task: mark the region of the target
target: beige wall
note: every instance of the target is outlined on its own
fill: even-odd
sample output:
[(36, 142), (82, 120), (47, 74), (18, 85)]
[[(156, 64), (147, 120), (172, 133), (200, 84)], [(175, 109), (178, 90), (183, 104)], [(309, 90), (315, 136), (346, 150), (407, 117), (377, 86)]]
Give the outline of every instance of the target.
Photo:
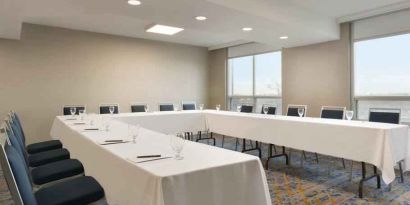
[(152, 108), (156, 107), (158, 102), (171, 102), (178, 103), (182, 100), (193, 100), (205, 103), (207, 99), (208, 71), (208, 52), (206, 48), (122, 37), (34, 25), (24, 24), (21, 40), (0, 40), (0, 116), (4, 117), (10, 109), (14, 109), (21, 115), (24, 126), (30, 142), (45, 140), (49, 138), (49, 131), (54, 117), (61, 114), (62, 106), (66, 104), (86, 104), (89, 112), (98, 112), (97, 107), (99, 103), (120, 103), (120, 111), (129, 112), (129, 102), (147, 102)]
[(215, 105), (220, 104), (224, 110), (225, 109), (226, 101), (226, 77), (227, 49), (220, 49), (214, 50), (209, 52), (209, 71), (208, 78), (209, 76), (208, 87), (208, 100), (207, 107), (214, 110)]
[(318, 117), (320, 113), (321, 105), (342, 106), (350, 107), (350, 62), (349, 58), (350, 46), (350, 31), (349, 24), (341, 24), (341, 38), (340, 40), (300, 47), (282, 49), (282, 62), (283, 70), (282, 74), (283, 90), (283, 107), (285, 111), (288, 104), (304, 104), (308, 105), (308, 116)]

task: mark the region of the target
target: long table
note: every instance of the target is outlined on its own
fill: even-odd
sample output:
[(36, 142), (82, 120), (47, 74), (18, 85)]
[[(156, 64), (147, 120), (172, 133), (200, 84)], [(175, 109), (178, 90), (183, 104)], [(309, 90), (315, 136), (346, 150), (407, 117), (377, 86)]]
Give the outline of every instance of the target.
[[(408, 135), (408, 126), (380, 123), (312, 118), (305, 118), (222, 111), (206, 110), (200, 111), (161, 112), (145, 113), (125, 113), (112, 116), (115, 120), (114, 124), (127, 125), (140, 125), (151, 130), (147, 136), (158, 136), (152, 138), (152, 142), (141, 142), (155, 145), (159, 139), (166, 139), (162, 133), (191, 132), (206, 130), (216, 133), (272, 144), (280, 145), (288, 147), (351, 160), (369, 163), (375, 166), (381, 171), (383, 181), (387, 184), (391, 183), (395, 178), (394, 168), (397, 162), (403, 161), (404, 171), (410, 170), (410, 141)], [(215, 181), (216, 178), (222, 183), (204, 185), (204, 189), (173, 188), (184, 190), (184, 192), (176, 192), (160, 183), (154, 183), (156, 188), (149, 188), (151, 202), (145, 198), (146, 192), (129, 180), (133, 176), (141, 183), (139, 178), (151, 178), (146, 176), (131, 175), (132, 171), (147, 169), (123, 160), (125, 155), (121, 154), (121, 149), (116, 151), (109, 147), (102, 147), (91, 140), (100, 137), (102, 133), (84, 133), (69, 125), (61, 117), (57, 117), (53, 125), (51, 135), (62, 140), (65, 146), (72, 150), (73, 156), (85, 162), (87, 172), (94, 176), (108, 186), (108, 198), (120, 204), (142, 204), (134, 201), (144, 199), (143, 204), (199, 204), (202, 199), (208, 204), (261, 204), (270, 203), (265, 177), (262, 170), (260, 162), (257, 158), (230, 151), (190, 142), (188, 147), (192, 147), (188, 153), (194, 157), (186, 162), (192, 167), (186, 171), (183, 167), (179, 167), (180, 175), (201, 175), (202, 165), (210, 165), (204, 169), (213, 172), (210, 177), (208, 172), (203, 182)], [(118, 165), (109, 173), (99, 173), (106, 166), (97, 164), (96, 159), (110, 159), (108, 164), (116, 164), (120, 161), (127, 164)], [(129, 173), (125, 181), (110, 180), (126, 169), (121, 167), (135, 167)], [(229, 165), (229, 172), (237, 173), (231, 178), (226, 178), (225, 171), (217, 171)], [(111, 190), (113, 184), (125, 187), (131, 186), (131, 192), (127, 192), (127, 188)], [(169, 145), (166, 141), (157, 150), (164, 150), (169, 149)], [(181, 176), (185, 183), (201, 184), (191, 178), (192, 182)], [(220, 202), (240, 195), (241, 200)], [(128, 201), (116, 198), (122, 194), (133, 193), (125, 197)], [(154, 186), (152, 181), (145, 181), (143, 187)], [(158, 175), (155, 170), (150, 170), (150, 174), (154, 176)], [(243, 171), (244, 167), (253, 167), (251, 171)], [(198, 194), (204, 190), (208, 190), (205, 195)], [(160, 198), (160, 203), (151, 201)], [(98, 153), (90, 149), (103, 150)], [(192, 187), (185, 185), (179, 185), (183, 187)]]
[[(69, 149), (72, 157), (81, 160), (85, 168), (85, 173), (94, 177), (101, 183), (105, 190), (107, 200), (109, 204), (118, 205), (247, 205), (251, 204), (260, 205), (272, 204), (265, 174), (260, 161), (257, 157), (193, 142), (187, 141), (182, 153), (185, 159), (177, 161), (173, 158), (141, 163), (136, 163), (136, 156), (142, 155), (159, 154), (163, 156), (173, 156), (170, 146), (170, 137), (157, 131), (174, 133), (180, 129), (184, 129), (184, 124), (188, 130), (199, 129), (204, 129), (206, 121), (202, 113), (180, 113), (142, 114), (133, 116), (127, 114), (117, 115), (111, 123), (110, 131), (86, 131), (85, 128), (95, 127), (88, 125), (74, 125), (78, 121), (69, 120), (65, 117), (61, 116), (55, 118), (51, 131), (51, 136), (62, 141), (65, 147)], [(116, 139), (131, 140), (128, 136), (128, 128), (131, 119), (146, 127), (152, 128), (156, 131), (142, 128), (135, 144), (129, 143), (106, 145), (100, 143), (108, 139)], [(158, 115), (163, 121), (157, 119)]]
[[(407, 125), (401, 125), (360, 121), (354, 121), (327, 119), (304, 117), (305, 118), (275, 115), (267, 115), (252, 113), (242, 113), (225, 111), (205, 110), (203, 111), (187, 111), (159, 113), (159, 112), (140, 114), (133, 113), (120, 115), (117, 118), (132, 124), (137, 124), (144, 123), (144, 119), (148, 116), (152, 119), (157, 119), (160, 124), (170, 124), (177, 123), (182, 126), (175, 126), (172, 131), (177, 132), (181, 132), (185, 130), (192, 130), (207, 129), (211, 132), (272, 144), (280, 145), (288, 147), (351, 160), (368, 163), (376, 166), (382, 173), (382, 179), (387, 184), (391, 183), (395, 178), (394, 166), (399, 162), (403, 160), (403, 171), (410, 171), (410, 143)], [(193, 116), (198, 116), (198, 113), (203, 115), (196, 121), (192, 120)]]

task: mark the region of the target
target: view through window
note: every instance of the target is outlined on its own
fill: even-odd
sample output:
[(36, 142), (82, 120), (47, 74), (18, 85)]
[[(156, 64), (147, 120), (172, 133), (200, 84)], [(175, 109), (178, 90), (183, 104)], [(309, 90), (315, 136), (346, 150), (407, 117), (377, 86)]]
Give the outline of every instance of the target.
[(399, 35), (354, 42), (354, 97), (357, 104), (358, 119), (367, 120), (370, 108), (397, 108), (401, 109), (402, 122), (410, 122), (410, 46), (410, 34)]
[(277, 107), (277, 114), (281, 114), (282, 106), (281, 94), (282, 90), (281, 85), (281, 71), (282, 67), (281, 62), (281, 52), (273, 52), (250, 56), (231, 58), (228, 62), (228, 90), (229, 106), (231, 110), (236, 110), (237, 105), (254, 105), (254, 112), (261, 112), (262, 106), (265, 105), (273, 106)]

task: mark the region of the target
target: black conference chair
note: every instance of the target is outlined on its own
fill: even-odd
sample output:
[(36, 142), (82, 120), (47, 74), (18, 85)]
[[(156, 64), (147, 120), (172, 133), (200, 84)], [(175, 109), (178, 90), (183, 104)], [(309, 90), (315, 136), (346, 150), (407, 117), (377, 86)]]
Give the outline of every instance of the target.
[(171, 103), (163, 103), (159, 104), (159, 111), (174, 111), (174, 105)]
[(29, 155), (25, 150), (23, 145), (22, 145), (13, 131), (9, 127), (9, 123), (8, 125), (6, 121), (5, 131), (8, 138), (8, 139), (13, 146), (14, 147), (19, 150), (26, 163), (29, 167), (36, 167), (55, 162), (63, 160), (70, 159), (70, 153), (65, 149), (64, 148), (45, 151)]
[(61, 141), (57, 140), (52, 140), (41, 142), (31, 144), (26, 146), (25, 141), (25, 134), (19, 116), (13, 111), (11, 111), (9, 115), (9, 121), (8, 121), (11, 127), (13, 128), (14, 132), (20, 136), (21, 143), (29, 154), (33, 154), (45, 151), (57, 149), (61, 149), (62, 145)]
[[(84, 168), (81, 162), (75, 159), (67, 159), (50, 163), (37, 167), (30, 169), (27, 164), (25, 160), (24, 163), (26, 170), (30, 177), (31, 181), (34, 185), (40, 186), (45, 184), (59, 180), (62, 180), (67, 178), (76, 176), (83, 175), (84, 171)], [(14, 139), (9, 137), (9, 132), (5, 128), (1, 131), (4, 131), (5, 137), (7, 139), (5, 143), (9, 143), (9, 146), (13, 146), (16, 150), (21, 158), (24, 160), (24, 154), (22, 150), (17, 146), (13, 145), (12, 140)]]
[(196, 103), (194, 102), (182, 102), (182, 110), (196, 110)]
[(114, 107), (114, 111), (113, 114), (119, 114), (119, 104), (101, 104), (99, 107), (100, 114), (110, 114), (110, 110), (109, 109), (110, 107)]
[(320, 117), (322, 118), (329, 119), (334, 119), (343, 120), (345, 115), (346, 107), (339, 107), (327, 106), (323, 106), (321, 109)]
[[(372, 108), (370, 109), (369, 110), (369, 121), (371, 122), (386, 123), (396, 124), (400, 124), (401, 109), (377, 108)], [(377, 167), (373, 165), (373, 170), (374, 174), (370, 176), (366, 177), (366, 164), (365, 162), (361, 162), (362, 172), (362, 178), (359, 183), (359, 197), (362, 198), (363, 196), (363, 183), (373, 178), (376, 178), (377, 182), (377, 188), (381, 188), (381, 180), (380, 175), (377, 171)], [(399, 162), (398, 162), (400, 174), (400, 182), (404, 184), (404, 179), (402, 165), (401, 161)]]
[(85, 110), (86, 108), (86, 106), (80, 105), (67, 105), (63, 106), (63, 115), (71, 115), (70, 109), (74, 107), (75, 109), (76, 107), (76, 115), (78, 115), (80, 111), (81, 110)]
[(6, 144), (4, 148), (0, 145), (0, 152), (1, 158), (7, 160), (1, 160), (2, 167), (6, 169), (5, 173), (7, 183), (10, 189), (16, 204), (33, 205), (54, 205), (69, 204), (84, 205), (103, 200), (105, 195), (104, 190), (98, 182), (93, 178), (88, 176), (84, 176), (61, 182), (39, 189), (34, 194), (30, 178), (25, 169), (23, 160), (19, 155), (15, 148)]
[(265, 105), (263, 105), (261, 110), (261, 114), (264, 114), (264, 108), (267, 107), (268, 107), (268, 111), (267, 114), (272, 115), (276, 115), (276, 110), (277, 108), (273, 106)]
[(146, 109), (147, 105), (145, 104), (132, 104), (131, 107), (131, 112), (135, 113), (136, 112), (146, 112)]

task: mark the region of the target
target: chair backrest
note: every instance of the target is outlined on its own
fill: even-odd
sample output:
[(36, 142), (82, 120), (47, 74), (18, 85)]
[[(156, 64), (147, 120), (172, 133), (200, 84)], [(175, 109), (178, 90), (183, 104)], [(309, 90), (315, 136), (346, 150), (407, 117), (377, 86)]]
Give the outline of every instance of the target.
[(244, 113), (252, 113), (253, 111), (253, 106), (251, 105), (241, 105), (241, 112)]
[(6, 155), (17, 185), (17, 187), (24, 205), (37, 205), (29, 175), (27, 173), (24, 167), (24, 163), (20, 156), (14, 147), (11, 146), (6, 143), (4, 148), (5, 150)]
[(99, 107), (100, 114), (110, 114), (109, 108), (112, 106), (114, 107), (114, 113), (112, 114), (119, 114), (119, 104), (115, 103), (111, 103), (113, 104), (100, 104)]
[(196, 110), (196, 102), (182, 102), (182, 110)]
[[(5, 135), (5, 136), (8, 140), (10, 145), (11, 145), (20, 153), (21, 157), (25, 160), (27, 166), (28, 162), (28, 157), (26, 151), (25, 153), (25, 148), (22, 146), (21, 145), (14, 133), (7, 125), (5, 127), (4, 125)], [(27, 168), (28, 170), (28, 167)]]
[(12, 110), (9, 114), (10, 120), (15, 123), (16, 123), (21, 133), (22, 137), (23, 144), (25, 145), (25, 135), (22, 125), (21, 121), (17, 113), (13, 111)]
[(396, 124), (400, 124), (400, 120), (401, 110), (399, 109), (389, 109), (375, 108), (371, 108), (369, 111), (369, 121), (372, 122), (389, 123)]
[(131, 112), (145, 112), (145, 107), (146, 109), (147, 104), (143, 104), (133, 103), (135, 104), (131, 104)]
[(320, 116), (321, 118), (332, 119), (338, 119), (343, 120), (345, 115), (346, 107), (327, 106), (326, 106), (322, 106)]
[(13, 200), (15, 205), (23, 205), (23, 203), (15, 178), (5, 151), (4, 147), (7, 142), (3, 132), (5, 132), (3, 128), (0, 128), (0, 135), (4, 135), (0, 138), (0, 166), (2, 167), (2, 171)]
[(63, 115), (71, 115), (70, 109), (74, 107), (75, 109), (76, 107), (76, 114), (78, 115), (81, 109), (82, 110), (86, 110), (86, 106), (82, 105), (64, 105), (63, 108)]
[(160, 103), (159, 106), (159, 111), (174, 111), (174, 107), (173, 103)]
[(268, 107), (268, 111), (267, 114), (274, 115), (276, 115), (276, 109), (278, 109), (274, 106), (267, 105), (263, 105), (261, 109), (261, 114), (264, 114), (264, 107)]
[(304, 113), (302, 117), (306, 117), (307, 115), (307, 105), (288, 105), (287, 112), (286, 116), (294, 116), (299, 117), (298, 110), (300, 108), (302, 108), (304, 111)]

